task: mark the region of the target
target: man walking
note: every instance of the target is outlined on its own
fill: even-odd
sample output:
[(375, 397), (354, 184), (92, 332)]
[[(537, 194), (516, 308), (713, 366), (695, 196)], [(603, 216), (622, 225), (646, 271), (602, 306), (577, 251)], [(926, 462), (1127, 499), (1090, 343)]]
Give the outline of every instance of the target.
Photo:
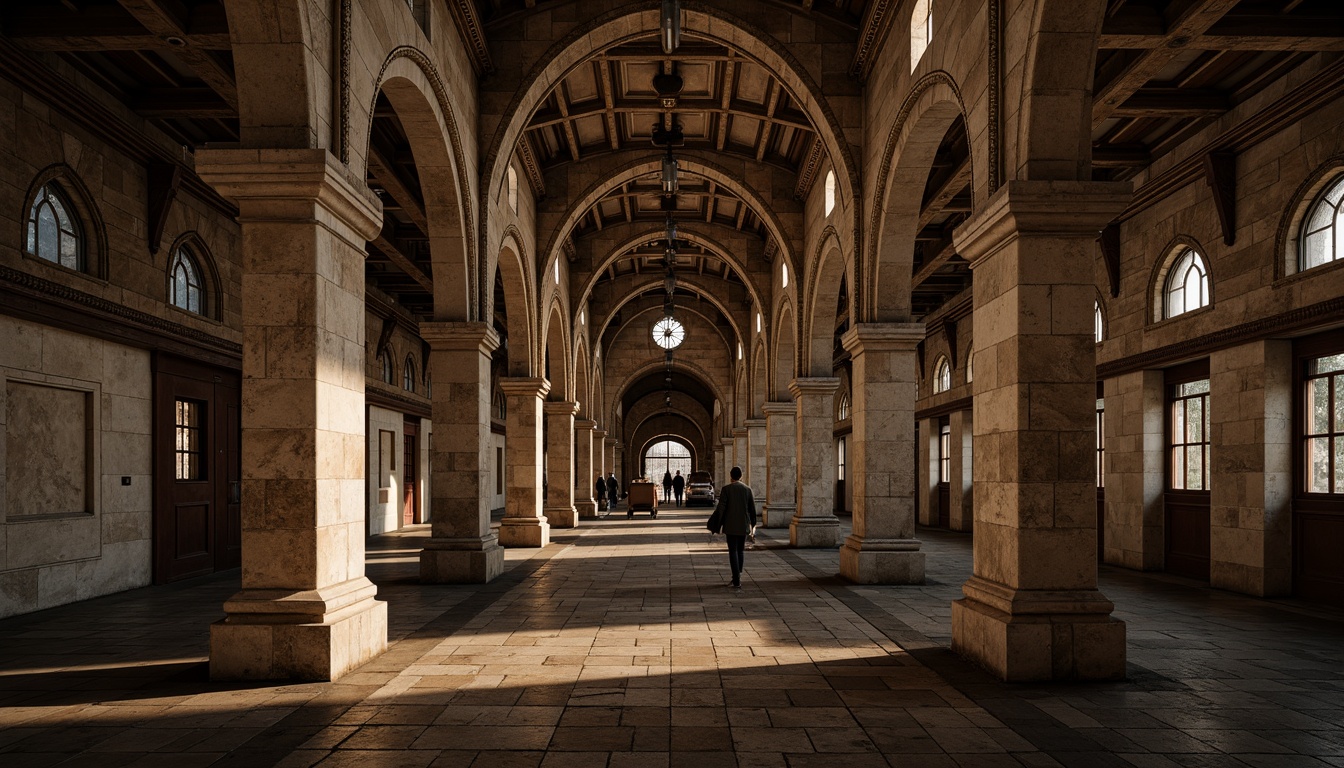
[(608, 510), (614, 510), (620, 500), (619, 485), (614, 473), (609, 473), (607, 481), (607, 492)]
[(662, 479), (663, 495), (662, 501), (665, 503), (671, 501), (671, 495), (673, 483), (673, 479), (671, 473), (666, 470)]
[(719, 518), (722, 532), (726, 535), (732, 581), (730, 586), (740, 588), (741, 584), (740, 580), (744, 564), (745, 545), (748, 536), (753, 534), (757, 521), (753, 490), (741, 481), (742, 471), (740, 467), (733, 466), (730, 472), (731, 482), (722, 488), (714, 514)]
[(672, 486), (675, 498), (675, 503), (677, 507), (682, 507), (683, 493), (685, 485), (685, 479), (678, 469), (675, 476), (672, 480)]
[(606, 495), (607, 485), (604, 479), (599, 472), (596, 476), (594, 488), (597, 506), (600, 511), (606, 511), (608, 508), (606, 501)]

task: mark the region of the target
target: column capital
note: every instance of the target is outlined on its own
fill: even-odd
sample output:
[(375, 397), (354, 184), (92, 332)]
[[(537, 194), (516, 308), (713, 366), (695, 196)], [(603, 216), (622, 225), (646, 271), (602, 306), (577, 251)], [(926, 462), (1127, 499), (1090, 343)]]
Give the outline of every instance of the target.
[(925, 326), (921, 323), (862, 323), (854, 326), (841, 337), (843, 348), (853, 356), (872, 351), (914, 352), (917, 346), (925, 337)]
[(547, 401), (543, 403), (543, 410), (548, 416), (552, 415), (565, 416), (573, 416), (578, 413), (579, 406), (577, 402), (569, 401)]
[(605, 441), (607, 434), (607, 430), (594, 427), (592, 431), (594, 439), (601, 440)]
[(383, 215), (381, 203), (364, 182), (353, 177), (348, 168), (326, 149), (207, 149), (197, 150), (195, 158), (195, 173), (222, 195), (238, 204), (241, 212), (240, 220), (287, 220), (297, 216), (312, 220), (311, 208), (303, 217), (303, 209), (286, 203), (300, 203), (305, 207), (317, 203), (334, 215), (363, 241), (375, 239), (381, 230)]
[(431, 321), (419, 323), (419, 334), (433, 351), (470, 351), (475, 349), (488, 357), (500, 344), (500, 336), (490, 325), (482, 322), (440, 322)]
[(747, 429), (756, 428), (764, 428), (766, 425), (766, 420), (763, 418), (754, 418), (750, 419), (744, 420), (744, 425)]
[(748, 429), (745, 425), (741, 427), (736, 427), (732, 429), (732, 434), (734, 438), (741, 437), (747, 437), (748, 433)]
[(499, 379), (499, 387), (506, 395), (517, 396), (526, 396), (531, 395), (540, 398), (544, 397), (550, 392), (550, 381), (544, 378), (524, 377), (509, 377)]
[(720, 438), (720, 445), (725, 448), (733, 446), (734, 442), (733, 438), (729, 437)]
[(617, 447), (618, 441), (616, 438), (608, 436), (604, 436), (604, 442), (610, 447)]
[(840, 380), (836, 377), (808, 377), (794, 379), (789, 386), (790, 391), (796, 399), (806, 395), (824, 396), (832, 394), (838, 389)]
[(576, 431), (581, 430), (585, 431), (596, 432), (596, 421), (588, 419), (576, 419), (575, 422), (574, 427)]
[(797, 408), (796, 402), (792, 401), (767, 401), (762, 406), (762, 411), (768, 417), (774, 415), (780, 415), (791, 416), (796, 414)]
[(1097, 234), (1123, 210), (1133, 196), (1132, 184), (1128, 182), (1054, 181), (1029, 181), (1013, 180), (1003, 185), (974, 216), (956, 229), (953, 238), (957, 252), (973, 265), (997, 250), (1000, 246), (1021, 234), (1053, 236), (1084, 236)]

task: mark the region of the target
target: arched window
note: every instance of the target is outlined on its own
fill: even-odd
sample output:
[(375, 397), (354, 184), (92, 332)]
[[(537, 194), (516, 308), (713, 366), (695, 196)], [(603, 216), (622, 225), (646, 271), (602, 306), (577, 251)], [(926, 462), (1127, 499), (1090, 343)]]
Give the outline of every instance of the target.
[(973, 380), (973, 370), (974, 350), (973, 347), (968, 350), (965, 368), (965, 380), (969, 385)]
[(1340, 247), (1344, 245), (1344, 228), (1339, 220), (1344, 212), (1344, 175), (1341, 175), (1316, 198), (1303, 221), (1299, 235), (1300, 250), (1298, 267), (1300, 271), (1323, 265), (1344, 257)]
[(390, 353), (385, 351), (379, 356), (380, 380), (385, 384), (392, 385), (394, 382), (394, 370), (393, 361)]
[(500, 421), (506, 420), (507, 416), (507, 401), (502, 391), (497, 390), (494, 397), (492, 412), (493, 418)]
[(1101, 343), (1104, 339), (1104, 322), (1102, 313), (1099, 302), (1094, 302), (1094, 339), (1096, 343)]
[(676, 474), (679, 470), (683, 477), (687, 477), (693, 469), (691, 453), (688, 448), (681, 443), (669, 440), (664, 440), (652, 445), (644, 456), (644, 467), (646, 476), (659, 483), (664, 473)]
[(518, 183), (516, 171), (513, 166), (510, 165), (507, 170), (507, 193), (508, 205), (513, 212), (517, 214), (518, 206)]
[(910, 26), (911, 72), (914, 72), (925, 51), (931, 43), (933, 28), (932, 0), (916, 0), (911, 18)]
[(405, 361), (403, 368), (403, 389), (411, 392), (415, 392), (416, 379), (415, 372), (415, 366), (412, 358), (408, 356)]
[(935, 367), (934, 390), (935, 393), (940, 393), (948, 391), (951, 386), (951, 367), (946, 357), (940, 357)]
[(837, 421), (844, 421), (850, 419), (851, 415), (851, 401), (848, 392), (842, 392), (838, 398), (837, 409)]
[(1162, 296), (1163, 318), (1170, 318), (1209, 305), (1209, 293), (1208, 272), (1204, 257), (1193, 249), (1186, 248), (1177, 253), (1174, 263), (1168, 272), (1164, 283)]
[(77, 271), (85, 271), (86, 267), (83, 238), (79, 222), (67, 197), (54, 181), (45, 184), (40, 188), (31, 205), (27, 225), (27, 250), (29, 254)]
[(829, 216), (835, 208), (837, 198), (836, 195), (836, 180), (834, 170), (829, 170), (825, 178), (825, 194), (824, 215)]
[(424, 380), (424, 394), (426, 398), (432, 398), (432, 378), (428, 370), (426, 370)]
[(197, 260), (186, 246), (179, 246), (175, 251), (169, 269), (169, 302), (175, 307), (204, 316), (207, 312), (204, 285), (201, 269)]
[(789, 275), (787, 266), (787, 262), (781, 261), (782, 288), (787, 288), (789, 280)]

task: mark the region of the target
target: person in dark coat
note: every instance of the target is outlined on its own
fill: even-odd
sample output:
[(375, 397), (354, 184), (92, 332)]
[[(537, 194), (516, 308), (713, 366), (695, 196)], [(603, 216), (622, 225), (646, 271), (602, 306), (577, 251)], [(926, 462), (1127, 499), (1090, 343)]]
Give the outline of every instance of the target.
[(741, 588), (740, 579), (744, 564), (745, 545), (748, 537), (753, 535), (757, 523), (756, 508), (752, 488), (741, 482), (742, 468), (734, 466), (730, 472), (731, 482), (721, 489), (714, 514), (718, 516), (722, 532), (726, 535), (732, 581), (730, 587)]
[(662, 479), (663, 495), (663, 502), (669, 502), (671, 499), (673, 480), (671, 473), (666, 471)]
[(607, 487), (608, 509), (614, 509), (620, 498), (619, 491), (619, 483), (615, 477), (614, 473), (610, 473), (607, 480)]
[(595, 497), (598, 509), (603, 510), (607, 510), (606, 499), (606, 492), (607, 484), (602, 476), (598, 474), (594, 485)]
[(676, 506), (682, 506), (683, 494), (685, 483), (685, 479), (678, 469), (675, 476), (672, 480), (672, 485)]

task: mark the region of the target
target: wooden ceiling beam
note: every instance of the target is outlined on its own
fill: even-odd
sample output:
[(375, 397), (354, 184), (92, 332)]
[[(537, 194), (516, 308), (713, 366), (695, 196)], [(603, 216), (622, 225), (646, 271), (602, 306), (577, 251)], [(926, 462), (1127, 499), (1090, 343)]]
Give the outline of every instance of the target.
[(1093, 105), (1092, 124), (1094, 128), (1106, 121), (1119, 108), (1181, 54), (1187, 44), (1204, 33), (1237, 5), (1240, 0), (1190, 0), (1183, 5), (1175, 18), (1165, 20), (1161, 47), (1144, 50), (1097, 91)]
[(372, 149), (367, 162), (368, 173), (373, 183), (382, 188), (392, 200), (421, 231), (428, 235), (427, 214), (408, 184), (396, 173), (394, 165), (377, 149)]
[[(177, 50), (187, 47), (203, 50), (230, 50), (231, 45), (227, 20), (221, 5), (203, 4), (189, 10), (182, 9), (182, 28), (178, 33), (162, 34), (153, 32), (123, 7), (115, 5), (104, 6), (92, 5), (76, 12), (63, 11), (49, 4), (16, 2), (12, 11), (7, 15), (4, 33), (22, 48), (33, 50), (83, 52), (123, 50)], [(168, 37), (178, 37), (185, 45), (167, 42)]]
[(932, 195), (921, 211), (919, 221), (919, 228), (922, 230), (930, 225), (934, 219), (944, 211), (956, 196), (969, 186), (971, 179), (970, 157), (966, 157), (955, 171)]
[(720, 151), (724, 150), (728, 133), (728, 126), (730, 118), (730, 109), (732, 98), (732, 94), (736, 84), (736, 62), (730, 57), (723, 67), (723, 75), (721, 83), (720, 100), (717, 124), (716, 149)]
[[(811, 132), (813, 128), (805, 116), (788, 111), (772, 113), (768, 108), (758, 108), (740, 103), (728, 107), (728, 98), (716, 99), (679, 99), (676, 112), (697, 112), (721, 115), (740, 115)], [(622, 99), (614, 101), (610, 109), (604, 103), (573, 109), (567, 104), (564, 110), (557, 112), (539, 112), (528, 126), (526, 130), (535, 130), (568, 123), (588, 117), (603, 116), (609, 111), (616, 114), (639, 113), (663, 113), (662, 106), (652, 99)]]
[(1125, 144), (1121, 145), (1104, 145), (1094, 146), (1092, 156), (1093, 167), (1100, 168), (1136, 168), (1145, 167), (1151, 163), (1153, 158), (1149, 149), (1140, 144)]
[(1191, 89), (1156, 87), (1141, 88), (1110, 114), (1115, 117), (1216, 117), (1228, 111), (1232, 105), (1228, 94), (1214, 89)]
[(613, 151), (620, 149), (620, 139), (616, 120), (614, 88), (609, 63), (604, 61), (598, 61), (593, 64), (599, 71), (600, 90), (604, 104), (604, 112), (610, 146)]
[[(1233, 12), (1222, 17), (1201, 33), (1184, 42), (1180, 47), (1187, 50), (1248, 51), (1336, 51), (1344, 49), (1344, 20), (1336, 16), (1297, 16), (1284, 13)], [(1105, 22), (1098, 44), (1101, 49), (1154, 49), (1165, 47), (1169, 41), (1162, 17), (1154, 9), (1137, 6)]]
[(552, 91), (562, 118), (561, 123), (563, 130), (571, 155), (571, 159), (576, 161), (580, 159), (580, 154), (577, 136), (570, 118), (569, 109), (565, 98), (562, 92), (563, 85)]
[(768, 85), (769, 95), (765, 112), (765, 116), (762, 120), (760, 135), (756, 152), (756, 158), (758, 162), (762, 161), (768, 148), (769, 140), (772, 131), (774, 114), (778, 106), (783, 85), (771, 78)]
[(212, 88), (165, 88), (144, 90), (131, 96), (128, 100), (128, 106), (140, 116), (153, 119), (236, 118), (238, 114), (237, 110), (224, 101)]
[[(164, 37), (183, 37), (189, 34), (188, 14), (183, 6), (175, 0), (116, 0), (122, 7), (152, 34)], [(238, 104), (237, 86), (233, 75), (211, 51), (198, 49), (188, 46), (181, 46), (174, 50), (174, 56), (184, 63), (209, 87), (236, 110)]]
[(433, 290), (433, 280), (427, 275), (391, 241), (386, 237), (387, 229), (384, 233), (380, 233), (371, 243), (379, 252), (423, 289), (432, 294)]

